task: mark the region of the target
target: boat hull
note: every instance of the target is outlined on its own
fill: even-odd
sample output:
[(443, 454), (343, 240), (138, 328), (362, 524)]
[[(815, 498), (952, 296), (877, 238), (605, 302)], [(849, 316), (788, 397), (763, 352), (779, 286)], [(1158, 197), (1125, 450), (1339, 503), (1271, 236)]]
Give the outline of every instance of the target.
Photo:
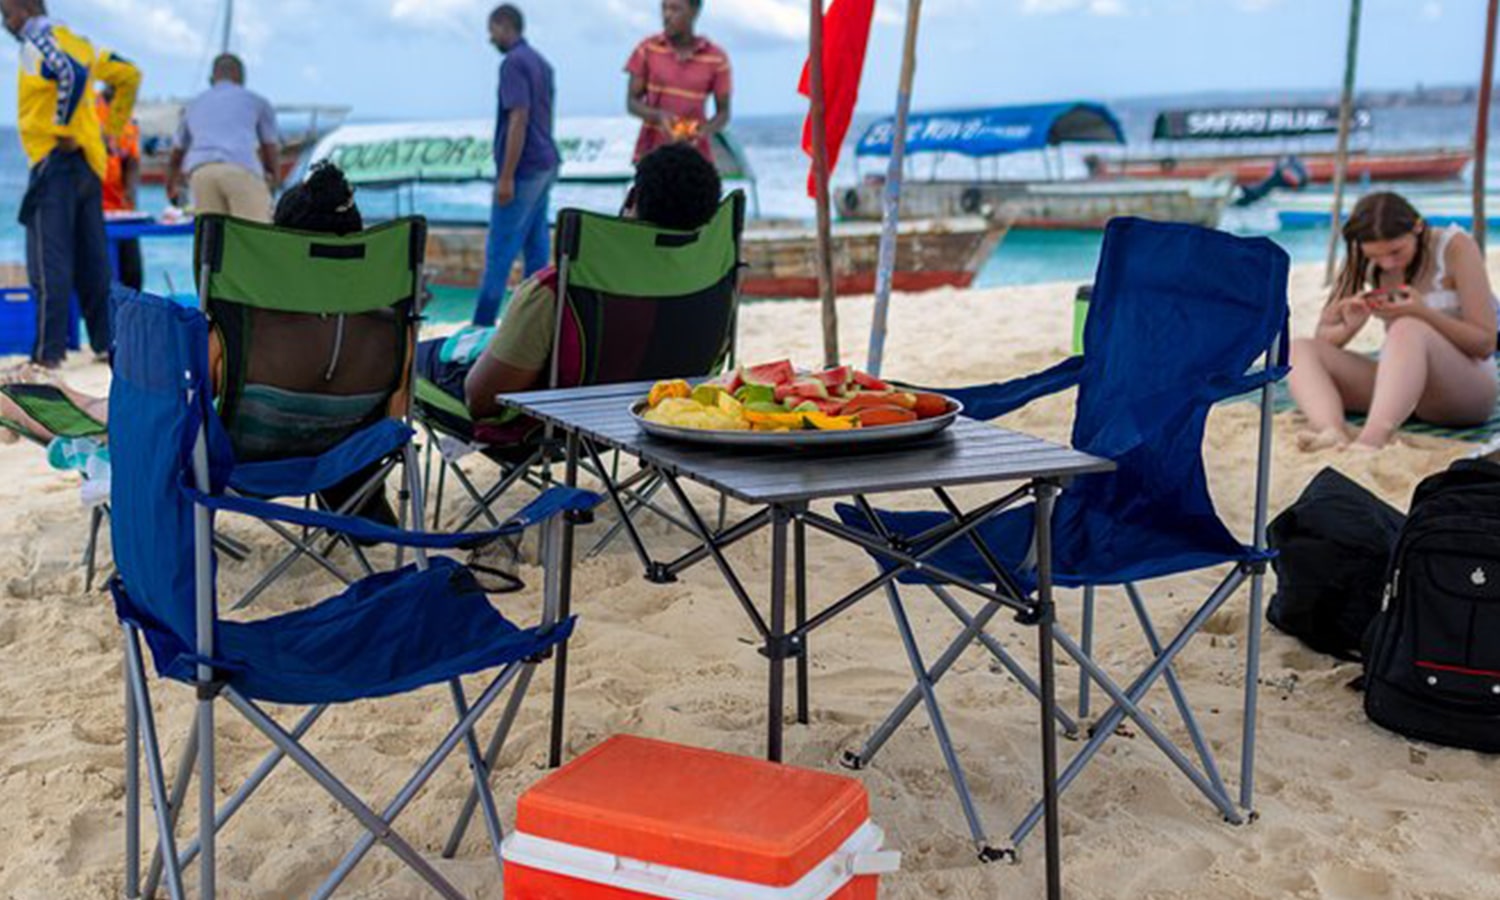
[[(1271, 176), (1281, 156), (1273, 155), (1249, 156), (1177, 157), (1159, 157), (1147, 159), (1123, 159), (1098, 157), (1090, 164), (1096, 176), (1138, 179), (1191, 178), (1230, 175), (1239, 186), (1254, 186), (1262, 183)], [(1347, 176), (1350, 181), (1389, 181), (1412, 182), (1456, 180), (1473, 158), (1469, 151), (1456, 149), (1413, 153), (1352, 153), (1349, 158)], [(1327, 184), (1333, 181), (1336, 163), (1334, 153), (1294, 154), (1306, 169), (1310, 183)]]
[[(999, 246), (1007, 230), (1005, 226), (983, 218), (969, 217), (957, 220), (909, 223), (899, 231), (894, 289), (913, 293), (943, 287), (968, 287)], [(757, 226), (752, 222), (743, 239), (742, 296), (768, 298), (811, 298), (819, 295), (816, 261), (816, 232), (809, 227)], [(486, 230), (483, 225), (435, 223), (429, 228), (427, 248), (428, 276), (434, 284), (464, 288), (476, 288), (483, 274)], [(836, 292), (839, 296), (868, 294), (874, 291), (880, 238), (879, 225), (862, 223), (841, 223), (834, 228), (833, 247)], [(520, 277), (519, 266), (512, 273), (512, 282)]]
[[(903, 219), (938, 219), (982, 213), (1019, 229), (1062, 230), (1101, 230), (1113, 218), (1126, 216), (1217, 227), (1234, 187), (1225, 179), (1179, 180), (1175, 183), (1090, 181), (1076, 182), (914, 181), (903, 184), (901, 210)], [(841, 191), (836, 200), (841, 217), (851, 220), (872, 220), (880, 218), (884, 186), (874, 180)]]

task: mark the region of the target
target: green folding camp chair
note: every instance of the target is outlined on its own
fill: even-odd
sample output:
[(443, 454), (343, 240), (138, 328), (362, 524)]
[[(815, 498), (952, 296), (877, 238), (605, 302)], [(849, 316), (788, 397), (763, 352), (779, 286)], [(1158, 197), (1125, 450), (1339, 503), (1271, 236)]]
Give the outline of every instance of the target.
[[(37, 432), (28, 423), (0, 416), (0, 426), (45, 449), (50, 446), (54, 438), (95, 439), (103, 440), (107, 430), (105, 425), (74, 403), (62, 389), (50, 384), (16, 383), (0, 386), (0, 392), (47, 432)], [(106, 496), (86, 490), (83, 495), (90, 510), (89, 534), (83, 557), (86, 572), (85, 591), (91, 591), (96, 570), (96, 560), (100, 528), (109, 518), (109, 504)], [(107, 483), (102, 490), (107, 494)]]
[[(711, 221), (696, 231), (672, 231), (644, 222), (571, 209), (558, 213), (554, 269), (537, 276), (553, 282), (560, 297), (550, 369), (539, 387), (558, 388), (672, 378), (691, 378), (713, 375), (733, 362), (745, 200), (742, 191), (728, 195)], [(536, 421), (516, 416), (477, 423), (470, 420), (461, 401), (438, 386), (418, 378), (416, 415), (443, 461), (437, 472), (435, 515), (441, 510), (446, 473), (451, 472), (472, 503), (456, 527), (464, 530), (482, 517), (499, 522), (490, 506), (518, 482), (544, 486), (548, 475), (537, 469), (551, 458), (547, 431)], [(626, 513), (590, 552), (597, 552), (624, 529), (646, 559), (632, 516), (648, 509), (690, 533), (693, 528), (652, 500), (661, 485), (645, 469), (623, 480), (602, 471), (602, 460), (585, 465), (615, 487), (619, 508)], [(460, 457), (477, 449), (500, 465), (500, 475), (488, 490), (480, 491), (457, 464)]]
[[(324, 458), (313, 477), (268, 478), (230, 486), (243, 496), (315, 498), (337, 513), (352, 513), (384, 500), (384, 482), (410, 440), (411, 377), (427, 226), (422, 218), (399, 219), (359, 233), (342, 236), (296, 231), (211, 214), (196, 220), (195, 261), (201, 303), (211, 322), (210, 354), (218, 411), (237, 456), (247, 462)], [(271, 521), (266, 524), (292, 547), (239, 601), (238, 607), (248, 604), (304, 556), (347, 584), (356, 580), (331, 557), (336, 546), (347, 545), (364, 576), (375, 572), (359, 543), (315, 529), (301, 532)], [(409, 494), (401, 491), (397, 523), (407, 523)]]

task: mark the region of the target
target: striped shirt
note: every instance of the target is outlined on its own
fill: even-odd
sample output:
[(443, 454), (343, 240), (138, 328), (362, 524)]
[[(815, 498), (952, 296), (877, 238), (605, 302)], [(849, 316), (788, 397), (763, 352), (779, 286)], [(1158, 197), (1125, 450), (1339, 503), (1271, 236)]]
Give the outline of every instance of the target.
[[(633, 51), (625, 68), (627, 73), (645, 81), (645, 105), (663, 110), (680, 120), (701, 125), (707, 121), (707, 98), (712, 95), (720, 105), (727, 103), (732, 89), (731, 67), (727, 54), (714, 43), (700, 36), (688, 52), (682, 54), (662, 32), (644, 40)], [(643, 123), (635, 151), (636, 161), (651, 151), (674, 140), (672, 133), (653, 122)], [(706, 158), (713, 160), (711, 145), (707, 137), (698, 137), (692, 142)]]

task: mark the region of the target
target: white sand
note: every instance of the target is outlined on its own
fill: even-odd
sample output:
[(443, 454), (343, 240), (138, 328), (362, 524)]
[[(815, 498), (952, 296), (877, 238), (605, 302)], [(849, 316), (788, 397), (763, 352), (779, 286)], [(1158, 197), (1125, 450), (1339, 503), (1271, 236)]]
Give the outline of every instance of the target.
[[(1415, 745), (1367, 724), (1348, 682), (1358, 673), (1267, 629), (1265, 633), (1257, 822), (1228, 826), (1143, 736), (1116, 739), (1064, 800), (1065, 880), (1072, 897), (1500, 898), (1500, 761), (1465, 752)], [(51, 472), (35, 448), (0, 446), (0, 716), (0, 895), (20, 900), (119, 897), (122, 882), (120, 634), (105, 594), (83, 594), (79, 557), (88, 522), (71, 479)], [(570, 687), (570, 751), (576, 753), (611, 733), (632, 732), (748, 754), (762, 751), (765, 665), (747, 639), (752, 631), (714, 570), (700, 567), (674, 586), (649, 586), (623, 543), (577, 570), (579, 630)], [(1019, 867), (978, 864), (926, 720), (919, 712), (862, 777), (872, 793), (874, 816), (905, 856), (903, 873), (886, 881), (886, 898), (1030, 898), (1041, 894), (1041, 841), (1034, 836)], [(896, 298), (886, 372), (922, 382), (959, 384), (1010, 377), (1042, 368), (1063, 357), (1070, 336), (1071, 284)], [(909, 684), (907, 665), (884, 603), (872, 600), (813, 636), (813, 724), (787, 729), (788, 762), (834, 771)], [(224, 897), (304, 896), (360, 833), (301, 773), (280, 771), (223, 836), (220, 871)], [(1038, 778), (1035, 706), (979, 652), (970, 652), (942, 687), (950, 725), (996, 843), (1033, 798)], [(431, 690), (392, 702), (355, 705), (329, 714), (310, 743), (366, 796), (388, 799), (451, 720), (446, 692)], [(1240, 592), (1178, 667), (1231, 784), (1237, 784), (1247, 590)], [(1379, 456), (1302, 455), (1293, 448), (1294, 414), (1277, 420), (1272, 511), (1285, 507), (1321, 467), (1335, 464), (1403, 508), (1416, 481), (1469, 450), (1467, 445), (1409, 437)], [(468, 774), (455, 758), (397, 825), (462, 888), (482, 897), (500, 896), (499, 880), (476, 825), (457, 862), (435, 860)], [(1211, 418), (1207, 454), (1214, 495), (1229, 525), (1244, 536), (1251, 527), (1256, 408), (1232, 403)], [(821, 358), (816, 306), (801, 303), (751, 306), (744, 314), (744, 358)], [(539, 678), (496, 782), (504, 816), (542, 771), (550, 674)], [(1101, 605), (1100, 658), (1114, 672), (1135, 671), (1146, 649), (1120, 597), (1108, 594)], [(872, 564), (848, 548), (813, 539), (811, 581), (815, 603), (868, 578)], [(388, 853), (375, 850), (342, 896), (386, 898), (428, 896)], [(221, 706), (220, 789), (231, 791), (266, 747), (259, 737)], [(1150, 585), (1147, 593), (1163, 629), (1175, 628), (1223, 573), (1213, 572)], [(1039, 402), (1005, 423), (1058, 440), (1068, 436), (1071, 397)], [(191, 708), (185, 688), (155, 683), (159, 719), (169, 754), (180, 748)], [(326, 579), (305, 563), (265, 611), (286, 609), (332, 592)], [(931, 654), (954, 631), (951, 617), (914, 594), (911, 612)], [(840, 305), (846, 357), (862, 359), (871, 304), (856, 300)], [(1302, 334), (1322, 299), (1316, 271), (1298, 270), (1292, 287)], [(759, 595), (769, 565), (765, 542), (751, 540), (731, 553)], [(994, 630), (1027, 661), (1033, 659), (1026, 631), (1005, 619)], [(255, 543), (262, 565), (276, 552), (264, 531), (234, 523), (230, 532)], [(228, 564), (220, 581), (226, 591), (247, 586), (252, 566)], [(535, 614), (535, 591), (502, 600), (521, 619)], [(683, 546), (682, 537), (653, 526), (647, 534), (656, 546)], [(1164, 689), (1147, 698), (1178, 736)], [(69, 372), (81, 386), (102, 388), (101, 369)], [(1076, 629), (1077, 597), (1063, 596), (1063, 618)], [(1077, 669), (1065, 667), (1063, 700), (1073, 699)]]

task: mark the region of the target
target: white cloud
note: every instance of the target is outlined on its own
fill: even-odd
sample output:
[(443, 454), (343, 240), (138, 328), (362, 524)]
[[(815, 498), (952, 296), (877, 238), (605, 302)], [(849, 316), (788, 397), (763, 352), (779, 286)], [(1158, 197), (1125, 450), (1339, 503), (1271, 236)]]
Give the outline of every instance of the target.
[(88, 4), (116, 19), (131, 22), (133, 36), (148, 49), (166, 56), (182, 59), (196, 59), (202, 56), (208, 44), (205, 32), (206, 22), (192, 23), (168, 3), (149, 0), (87, 0)]
[(1099, 16), (1116, 16), (1128, 14), (1125, 0), (1021, 0), (1020, 10), (1023, 15), (1050, 15), (1080, 11)]

